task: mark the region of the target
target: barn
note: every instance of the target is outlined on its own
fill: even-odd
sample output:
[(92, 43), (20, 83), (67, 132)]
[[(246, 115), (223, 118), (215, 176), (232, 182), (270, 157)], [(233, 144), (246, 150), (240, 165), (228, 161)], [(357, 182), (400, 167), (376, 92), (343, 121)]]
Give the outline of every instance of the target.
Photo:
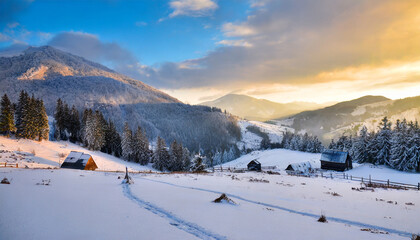
[(321, 160), (320, 158), (321, 164), (321, 169), (340, 171), (344, 171), (350, 169), (352, 169), (352, 161), (350, 155), (346, 152), (330, 150), (325, 150), (321, 155)]
[(66, 168), (84, 170), (94, 170), (98, 168), (96, 164), (91, 155), (87, 154), (82, 153), (84, 152), (71, 151), (61, 166), (61, 168)]
[(248, 170), (251, 171), (261, 171), (261, 163), (255, 159), (255, 160), (250, 161), (247, 165)]

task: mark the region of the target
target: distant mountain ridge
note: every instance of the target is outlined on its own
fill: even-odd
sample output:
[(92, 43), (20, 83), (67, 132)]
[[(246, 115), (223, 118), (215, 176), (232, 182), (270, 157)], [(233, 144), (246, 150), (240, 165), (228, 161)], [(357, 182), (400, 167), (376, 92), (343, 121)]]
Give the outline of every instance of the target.
[(308, 132), (316, 135), (326, 143), (331, 139), (340, 137), (343, 134), (356, 136), (363, 125), (367, 126), (370, 131), (377, 131), (381, 117), (387, 116), (394, 124), (396, 120), (405, 118), (410, 121), (420, 120), (420, 96), (394, 100), (381, 96), (365, 96), (357, 99), (338, 103), (332, 106), (321, 109), (310, 111), (306, 111), (287, 118), (280, 119), (280, 124), (284, 123), (299, 132)]
[(216, 107), (225, 110), (233, 114), (249, 120), (264, 121), (278, 118), (288, 116), (307, 110), (315, 109), (320, 108), (326, 106), (323, 104), (309, 103), (303, 102), (281, 103), (274, 102), (264, 99), (259, 99), (251, 97), (246, 95), (234, 94), (229, 94), (215, 100), (204, 102), (199, 104), (202, 105)]
[[(164, 103), (179, 103), (180, 101), (166, 94), (143, 83), (113, 71), (101, 65), (62, 51), (49, 46), (41, 47), (30, 47), (26, 50), (21, 55), (12, 57), (0, 57), (0, 80), (3, 86), (0, 90), (7, 89), (12, 98), (16, 98), (16, 95), (23, 89), (31, 92), (31, 87), (42, 86), (46, 87), (45, 91), (39, 88), (36, 92), (40, 92), (45, 97), (50, 97), (63, 96), (64, 100), (71, 102), (77, 98), (76, 105), (80, 107), (84, 104), (87, 108), (92, 99), (98, 100), (102, 103), (107, 104), (132, 104), (145, 102)], [(101, 91), (89, 92), (88, 96), (84, 93), (94, 88)], [(60, 87), (51, 83), (60, 83)], [(54, 92), (47, 92), (47, 90), (54, 90)], [(48, 103), (51, 101), (43, 99)], [(73, 89), (66, 89), (67, 86)]]
[(99, 64), (49, 46), (30, 47), (20, 55), (11, 57), (0, 57), (0, 94), (7, 93), (12, 100), (16, 103), (20, 91), (24, 90), (44, 100), (49, 116), (53, 114), (57, 99), (60, 98), (70, 105), (75, 105), (80, 111), (84, 108), (91, 108), (102, 111), (105, 117), (114, 121), (117, 128), (121, 130), (124, 122), (128, 122), (133, 129), (139, 125), (145, 130), (151, 140), (159, 136), (163, 137), (168, 143), (176, 139), (192, 150), (198, 151), (200, 144), (204, 151), (226, 148), (235, 143), (240, 137), (240, 129), (237, 125), (234, 117), (224, 114), (209, 107), (186, 105), (171, 96), (141, 82), (128, 77)]

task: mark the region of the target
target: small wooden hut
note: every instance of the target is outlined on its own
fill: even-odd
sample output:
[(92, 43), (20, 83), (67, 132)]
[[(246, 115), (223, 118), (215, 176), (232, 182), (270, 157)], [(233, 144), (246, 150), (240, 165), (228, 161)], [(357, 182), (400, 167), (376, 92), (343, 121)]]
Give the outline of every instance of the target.
[(325, 150), (321, 155), (321, 160), (320, 158), (321, 164), (321, 169), (340, 171), (344, 171), (350, 169), (352, 169), (352, 161), (350, 155), (346, 152), (330, 150)]
[(313, 172), (314, 167), (312, 165), (309, 161), (307, 162), (295, 163), (289, 164), (287, 168), (284, 170), (296, 173), (308, 173)]
[(61, 168), (66, 168), (84, 170), (92, 170), (92, 171), (98, 168), (96, 164), (91, 155), (87, 154), (82, 153), (84, 152), (71, 151), (61, 166)]
[(261, 163), (255, 159), (255, 160), (250, 161), (247, 165), (248, 170), (251, 171), (261, 171)]

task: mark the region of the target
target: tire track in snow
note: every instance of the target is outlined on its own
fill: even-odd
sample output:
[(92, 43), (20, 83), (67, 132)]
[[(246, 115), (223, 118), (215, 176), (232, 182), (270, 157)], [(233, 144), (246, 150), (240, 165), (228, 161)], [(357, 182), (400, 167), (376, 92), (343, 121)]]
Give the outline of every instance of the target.
[[(328, 221), (334, 221), (332, 222), (342, 223), (359, 227), (364, 228), (368, 228), (375, 229), (388, 232), (390, 233), (399, 235), (405, 237), (411, 237), (412, 233), (407, 232), (389, 228), (360, 222), (336, 217), (328, 217)], [(295, 210), (288, 208), (280, 206), (252, 200), (244, 198), (240, 196), (236, 195), (228, 194), (230, 198), (235, 198), (246, 202), (272, 208), (281, 210), (292, 213), (310, 217), (317, 219), (319, 218), (319, 215), (311, 213)], [(167, 182), (158, 180), (154, 180), (140, 177), (136, 179), (140, 179), (160, 183), (165, 184), (176, 187), (201, 191), (219, 194), (222, 194), (223, 192), (216, 191), (202, 188), (192, 187), (185, 186)]]
[(161, 217), (169, 220), (171, 225), (176, 227), (181, 230), (191, 234), (201, 239), (208, 239), (223, 240), (227, 239), (226, 237), (213, 233), (201, 227), (196, 224), (188, 222), (157, 206), (156, 206), (149, 202), (143, 200), (139, 198), (132, 193), (129, 184), (123, 184), (123, 192), (126, 197), (133, 201), (138, 205), (143, 208)]

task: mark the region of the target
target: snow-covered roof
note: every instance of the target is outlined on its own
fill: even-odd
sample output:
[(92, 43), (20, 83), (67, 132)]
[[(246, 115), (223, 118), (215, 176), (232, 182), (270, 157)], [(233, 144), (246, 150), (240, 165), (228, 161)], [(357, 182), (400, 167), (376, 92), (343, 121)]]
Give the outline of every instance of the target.
[(71, 151), (70, 153), (65, 160), (64, 163), (69, 163), (73, 164), (76, 163), (84, 165), (82, 166), (86, 165), (91, 156), (92, 155), (86, 154), (82, 153), (84, 152)]
[(257, 164), (262, 164), (256, 159), (253, 160), (248, 163), (249, 164), (253, 162)]
[(321, 161), (326, 161), (340, 163), (345, 163), (348, 155), (348, 152), (337, 151), (331, 150), (325, 150), (321, 155)]
[(306, 172), (313, 168), (313, 167), (309, 161), (307, 162), (296, 163), (292, 163), (285, 169), (288, 170), (303, 172)]

